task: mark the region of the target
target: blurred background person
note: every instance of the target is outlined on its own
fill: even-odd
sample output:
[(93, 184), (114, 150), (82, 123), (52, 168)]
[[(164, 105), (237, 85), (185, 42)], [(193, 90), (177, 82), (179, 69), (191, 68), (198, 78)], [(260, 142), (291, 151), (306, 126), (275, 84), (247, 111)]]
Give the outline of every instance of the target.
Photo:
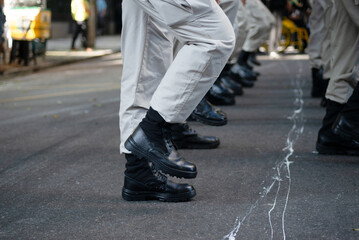
[(255, 65), (261, 65), (255, 57), (256, 52), (259, 48), (269, 37), (270, 30), (275, 21), (274, 17), (267, 7), (259, 0), (247, 0), (244, 6), (245, 6), (247, 21), (248, 31), (236, 64), (231, 68), (231, 72), (238, 75), (242, 78), (248, 80), (256, 80), (259, 73), (253, 70), (253, 66), (247, 63), (249, 62)]
[(4, 58), (4, 46), (3, 48), (4, 40), (4, 36), (3, 38), (4, 33), (4, 29), (5, 21), (6, 21), (5, 16), (3, 10), (3, 0), (0, 0), (0, 74), (4, 73), (3, 72)]
[(105, 20), (107, 12), (107, 4), (105, 0), (98, 0), (96, 1), (97, 11), (97, 35), (101, 35), (104, 34), (105, 28)]
[(309, 33), (308, 20), (310, 13), (310, 5), (308, 1), (304, 0), (290, 0), (288, 5), (287, 8), (288, 9), (287, 13), (287, 17), (295, 23), (297, 27), (299, 27), (306, 28)]
[(81, 33), (81, 41), (82, 47), (86, 49), (86, 51), (90, 51), (91, 49), (92, 48), (88, 48), (88, 38), (87, 33), (88, 25), (88, 21), (90, 14), (90, 8), (88, 0), (72, 0), (71, 3), (71, 12), (73, 20), (76, 22), (76, 28), (73, 34), (73, 36), (71, 48), (72, 50), (76, 50), (75, 44), (76, 40), (80, 33)]
[(269, 39), (269, 43), (268, 47), (269, 55), (272, 58), (277, 58), (279, 57), (278, 52), (278, 47), (281, 36), (282, 28), (282, 19), (285, 13), (287, 5), (288, 0), (270, 0), (268, 4), (269, 9), (272, 13), (275, 19), (275, 21), (271, 29)]

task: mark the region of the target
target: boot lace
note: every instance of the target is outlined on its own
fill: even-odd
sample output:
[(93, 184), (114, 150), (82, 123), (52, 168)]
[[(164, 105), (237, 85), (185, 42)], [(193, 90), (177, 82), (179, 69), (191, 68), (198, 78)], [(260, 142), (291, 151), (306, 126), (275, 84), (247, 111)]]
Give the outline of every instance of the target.
[(166, 176), (162, 173), (152, 164), (151, 167), (150, 167), (153, 174), (157, 179), (157, 181), (162, 182), (154, 187), (161, 190), (165, 190), (166, 188), (167, 180), (167, 176)]

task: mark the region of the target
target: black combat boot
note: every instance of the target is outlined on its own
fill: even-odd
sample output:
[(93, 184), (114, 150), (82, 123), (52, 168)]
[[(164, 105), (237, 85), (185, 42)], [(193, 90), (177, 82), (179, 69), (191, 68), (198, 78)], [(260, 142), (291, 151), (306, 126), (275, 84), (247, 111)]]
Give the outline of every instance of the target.
[(221, 83), (216, 81), (216, 82), (210, 89), (207, 93), (206, 96), (206, 98), (211, 104), (216, 105), (234, 105), (235, 103), (235, 97), (232, 91), (228, 89), (222, 84)]
[(244, 51), (246, 50), (241, 50), (240, 54), (237, 61), (238, 64), (245, 67), (246, 68), (252, 70), (252, 65), (251, 67), (248, 63), (248, 59), (249, 57), (252, 53), (253, 52)]
[(229, 76), (230, 74), (230, 68), (228, 63), (225, 68), (222, 71), (218, 79), (225, 87), (231, 89), (234, 95), (239, 96), (243, 95), (243, 88), (241, 84), (235, 81)]
[(140, 158), (130, 154), (126, 154), (126, 165), (124, 185), (122, 191), (122, 198), (128, 201), (133, 201), (156, 200), (172, 202), (184, 201), (188, 201), (193, 198), (196, 194), (195, 189), (191, 185), (185, 184), (177, 184), (167, 180), (167, 177), (158, 172), (154, 174), (149, 165), (146, 159)]
[(341, 111), (344, 107), (344, 104), (340, 104), (336, 102), (332, 101), (328, 99), (327, 101), (326, 114), (323, 120), (322, 126), (319, 131), (316, 146), (317, 151), (321, 154), (340, 155), (359, 155), (359, 142), (348, 140), (333, 132), (332, 127), (336, 119)]
[(173, 176), (181, 178), (195, 178), (197, 174), (196, 166), (192, 163), (186, 161), (180, 157), (174, 157), (168, 149), (167, 142), (163, 133), (163, 129), (167, 123), (158, 112), (151, 108), (150, 108), (147, 113), (145, 118), (141, 122), (132, 135), (126, 140), (125, 145), (126, 148), (139, 158), (144, 158), (153, 164), (156, 169), (160, 170), (164, 173)]
[(207, 98), (203, 98), (200, 103), (199, 103), (191, 114), (188, 120), (192, 120), (200, 122), (207, 125), (216, 126), (222, 126), (227, 124), (227, 117), (226, 113), (221, 110), (220, 108), (214, 106), (205, 99)]
[(358, 83), (352, 95), (349, 99), (348, 101), (336, 120), (335, 124), (333, 125), (333, 129), (334, 133), (338, 134), (348, 140), (353, 140), (359, 143), (359, 85)]
[(175, 145), (178, 149), (211, 149), (216, 148), (219, 146), (220, 142), (218, 138), (216, 137), (207, 136), (203, 136), (199, 135), (196, 131), (191, 129), (187, 123), (179, 123), (177, 124), (172, 124), (170, 129), (171, 131), (172, 139)]
[(252, 82), (257, 80), (257, 75), (252, 71), (238, 64), (234, 64), (236, 65), (233, 65), (228, 75), (234, 80), (239, 83), (244, 87), (246, 88), (250, 88), (254, 86), (254, 82)]
[(251, 52), (248, 58), (248, 59), (251, 63), (255, 65), (259, 66), (262, 64), (257, 60), (256, 55), (256, 53), (255, 52)]

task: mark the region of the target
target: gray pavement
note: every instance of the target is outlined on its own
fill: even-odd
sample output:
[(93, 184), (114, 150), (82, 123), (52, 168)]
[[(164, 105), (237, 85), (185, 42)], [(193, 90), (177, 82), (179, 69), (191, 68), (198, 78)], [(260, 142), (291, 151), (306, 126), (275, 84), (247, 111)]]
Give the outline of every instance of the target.
[(76, 42), (77, 51), (70, 50), (71, 43), (72, 39), (70, 38), (49, 39), (47, 42), (47, 50), (45, 56), (41, 56), (36, 58), (36, 64), (34, 60), (31, 60), (28, 66), (25, 66), (16, 62), (4, 66), (4, 73), (0, 75), (0, 79), (8, 79), (18, 75), (22, 75), (41, 70), (51, 67), (72, 63), (102, 56), (115, 53), (120, 51), (120, 42), (121, 38), (120, 35), (107, 35), (103, 36), (96, 36), (95, 47), (91, 52), (86, 51), (80, 47), (80, 41), (78, 38)]
[(218, 136), (221, 140), (220, 148), (213, 150), (181, 150), (182, 155), (197, 165), (199, 172), (197, 179), (186, 181), (195, 186), (197, 194), (193, 201), (185, 203), (139, 202), (127, 202), (121, 199), (125, 159), (118, 152), (119, 139), (118, 116), (121, 63), (120, 54), (113, 54), (104, 57), (49, 69), (28, 75), (13, 77), (0, 84), (0, 239), (173, 239), (177, 240), (206, 239), (243, 239), (247, 240), (268, 239), (337, 239), (350, 240), (359, 239), (359, 157), (318, 155), (315, 151), (316, 136), (325, 110), (319, 106), (319, 100), (310, 98), (310, 73), (307, 55), (291, 55), (274, 61), (261, 56), (262, 66), (258, 68), (262, 75), (253, 89), (245, 89), (244, 96), (238, 97), (236, 105), (222, 108), (228, 114), (229, 124), (222, 127), (211, 127), (190, 121), (191, 127), (204, 135)]

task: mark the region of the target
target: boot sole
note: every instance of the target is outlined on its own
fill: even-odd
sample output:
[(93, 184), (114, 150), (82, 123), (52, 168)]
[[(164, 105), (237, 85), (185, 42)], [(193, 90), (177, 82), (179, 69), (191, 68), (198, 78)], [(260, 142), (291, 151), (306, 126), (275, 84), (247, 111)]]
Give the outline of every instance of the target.
[(139, 191), (134, 191), (124, 188), (122, 190), (122, 198), (127, 201), (142, 201), (153, 200), (157, 200), (165, 202), (179, 202), (190, 201), (196, 195), (196, 191), (193, 189), (192, 191), (174, 194), (172, 193), (161, 193), (157, 192)]
[(331, 147), (326, 146), (317, 143), (316, 146), (316, 150), (317, 150), (319, 154), (330, 155), (341, 155), (358, 156), (359, 154), (359, 150), (356, 150), (344, 149), (340, 147), (335, 147), (331, 146)]
[(189, 171), (179, 170), (165, 164), (154, 154), (150, 152), (144, 151), (139, 147), (138, 147), (136, 143), (131, 136), (125, 143), (125, 145), (126, 149), (130, 150), (133, 154), (139, 157), (147, 159), (149, 161), (154, 164), (156, 168), (160, 170), (164, 173), (174, 177), (182, 178), (191, 179), (195, 178), (197, 175), (197, 171), (193, 172), (194, 171)]

